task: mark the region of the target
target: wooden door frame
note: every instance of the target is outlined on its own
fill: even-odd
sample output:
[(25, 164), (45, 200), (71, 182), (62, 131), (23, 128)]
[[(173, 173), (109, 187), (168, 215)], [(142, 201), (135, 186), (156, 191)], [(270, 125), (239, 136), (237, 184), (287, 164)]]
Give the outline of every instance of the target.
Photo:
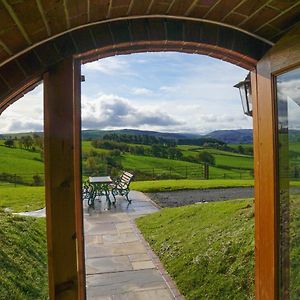
[(44, 118), (45, 122), (44, 131), (45, 151), (44, 155), (45, 161), (46, 218), (47, 231), (49, 294), (51, 299), (85, 299), (85, 280), (83, 216), (81, 193), (81, 135), (80, 68), (80, 61), (70, 57), (48, 70), (44, 77)]
[[(52, 181), (55, 177), (55, 173), (60, 166), (52, 167), (55, 162), (55, 157), (59, 157), (63, 152), (59, 151), (55, 153), (53, 138), (57, 132), (58, 123), (52, 129), (50, 124), (56, 121), (57, 106), (52, 102), (52, 112), (45, 110), (45, 152), (46, 174), (47, 221), (49, 258), (50, 295), (51, 299), (67, 299), (71, 292), (73, 299), (85, 299), (85, 284), (82, 203), (81, 198), (81, 176), (79, 159), (80, 155), (80, 88), (79, 81), (80, 60), (73, 57), (61, 62), (60, 77), (66, 79), (67, 84), (58, 84), (57, 79), (51, 78), (51, 74), (55, 77), (56, 70), (50, 70), (44, 77), (46, 84), (45, 100), (50, 105), (49, 98), (53, 99), (58, 95), (63, 103), (68, 95), (70, 107), (68, 109), (62, 104), (63, 109), (72, 110), (70, 119), (72, 123), (71, 128), (62, 138), (61, 145), (66, 142), (73, 156), (70, 171), (65, 171), (66, 178), (71, 178), (69, 182), (56, 183)], [(256, 257), (255, 280), (256, 299), (278, 299), (278, 286), (277, 277), (278, 271), (277, 256), (277, 242), (278, 238), (277, 223), (277, 161), (276, 116), (273, 78), (278, 74), (297, 66), (300, 61), (300, 25), (282, 38), (259, 62), (255, 71), (251, 72), (253, 103), (255, 183), (255, 253)], [(65, 189), (69, 183), (72, 187), (67, 199), (72, 203), (68, 216), (73, 225), (70, 231), (62, 229), (67, 236), (72, 233), (70, 242), (65, 244), (53, 234), (59, 218), (62, 228), (65, 224), (58, 211), (59, 207), (55, 202), (56, 196), (61, 197), (58, 189)], [(67, 273), (62, 268), (59, 247), (66, 247), (63, 249), (76, 253)], [(73, 87), (73, 92), (69, 89), (64, 90), (68, 84)], [(56, 99), (55, 103), (60, 107), (60, 102)], [(54, 257), (55, 250), (58, 256)]]
[(298, 25), (277, 42), (275, 46), (258, 62), (256, 70), (251, 76), (253, 99), (254, 147), (255, 189), (255, 291), (256, 299), (262, 300), (279, 299), (279, 291), (278, 276), (279, 272), (278, 263), (278, 238), (279, 234), (278, 229), (278, 184), (277, 119), (275, 89), (274, 80), (276, 76), (296, 67), (300, 65), (300, 25)]

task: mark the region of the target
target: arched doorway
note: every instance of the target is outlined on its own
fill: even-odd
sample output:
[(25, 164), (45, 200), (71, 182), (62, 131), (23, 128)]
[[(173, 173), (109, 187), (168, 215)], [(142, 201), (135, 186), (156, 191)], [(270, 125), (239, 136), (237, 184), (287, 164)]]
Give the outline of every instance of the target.
[[(4, 27), (1, 44), (0, 93), (0, 111), (4, 109), (44, 77), (45, 87), (45, 138), (49, 252), (50, 292), (52, 299), (84, 298), (82, 227), (80, 196), (80, 177), (79, 154), (80, 133), (79, 102), (80, 78), (79, 65), (81, 61), (122, 53), (131, 53), (141, 51), (173, 50), (206, 54), (238, 64), (252, 71), (252, 82), (254, 101), (256, 192), (256, 296), (260, 299), (270, 299), (277, 298), (279, 294), (277, 280), (278, 269), (277, 258), (277, 180), (276, 176), (277, 164), (276, 156), (277, 150), (275, 117), (273, 75), (299, 63), (299, 29), (295, 29), (285, 36), (258, 65), (257, 74), (254, 70), (257, 62), (291, 26), (296, 24), (300, 7), (299, 2), (287, 3), (283, 1), (277, 2), (261, 1), (250, 4), (245, 1), (233, 1), (229, 4), (224, 1), (210, 1), (203, 3), (195, 1), (116, 1), (97, 3), (92, 1), (67, 3), (31, 2), (10, 4), (5, 0), (2, 8), (3, 22), (12, 26)], [(64, 260), (68, 253), (68, 261)]]

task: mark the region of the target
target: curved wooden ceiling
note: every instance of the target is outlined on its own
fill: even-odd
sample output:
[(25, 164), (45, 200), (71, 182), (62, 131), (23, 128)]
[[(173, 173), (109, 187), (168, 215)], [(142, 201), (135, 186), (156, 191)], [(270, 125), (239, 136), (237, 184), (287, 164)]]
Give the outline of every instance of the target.
[[(44, 70), (53, 63), (59, 61), (61, 52), (64, 47), (64, 55), (83, 52), (95, 47), (95, 33), (87, 38), (85, 29), (97, 26), (108, 24), (112, 21), (120, 24), (126, 20), (128, 28), (128, 19), (137, 20), (142, 18), (172, 20), (180, 19), (191, 23), (208, 24), (204, 29), (209, 37), (218, 41), (211, 42), (208, 37), (208, 44), (219, 45), (219, 40), (223, 40), (223, 47), (231, 51), (233, 42), (237, 43), (237, 39), (241, 39), (240, 48), (246, 48), (246, 56), (258, 60), (271, 45), (300, 20), (300, 0), (290, 0), (134, 0), (1, 0), (0, 7), (0, 102), (8, 98), (16, 95), (20, 85), (26, 88), (34, 81), (33, 74), (40, 74), (41, 68), (36, 67), (41, 64)], [(224, 34), (214, 28), (225, 28)], [(241, 61), (245, 54), (241, 50)], [(83, 47), (85, 43), (90, 43), (90, 46)], [(216, 57), (223, 58), (217, 52)], [(50, 42), (56, 40), (55, 44)]]

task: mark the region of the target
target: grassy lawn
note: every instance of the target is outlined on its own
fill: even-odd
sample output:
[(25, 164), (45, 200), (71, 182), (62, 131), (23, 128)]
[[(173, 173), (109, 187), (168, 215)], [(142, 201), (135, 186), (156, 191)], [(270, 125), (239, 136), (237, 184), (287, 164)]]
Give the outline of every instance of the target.
[(44, 173), (44, 166), (43, 162), (39, 161), (40, 157), (40, 153), (28, 151), (23, 149), (15, 148), (11, 148), (0, 146), (0, 172), (4, 172), (8, 173), (22, 175), (20, 174), (37, 173)]
[[(172, 174), (180, 176), (185, 178), (186, 171), (186, 167), (188, 171), (188, 176), (193, 173), (196, 178), (196, 170), (201, 169), (202, 165), (195, 163), (177, 160), (145, 156), (141, 156), (125, 153), (127, 154), (122, 155), (121, 160), (123, 166), (125, 170), (138, 170), (142, 171), (147, 172), (151, 175), (154, 168), (154, 174), (161, 174), (165, 173), (168, 174), (170, 167), (172, 170)], [(237, 168), (240, 166), (244, 166), (251, 168), (252, 159), (248, 157), (243, 157), (235, 156), (237, 157), (227, 156), (223, 155), (222, 158), (218, 158), (219, 161), (224, 161), (223, 165), (228, 166), (231, 168)], [(210, 167), (209, 171), (211, 178), (224, 178), (224, 173), (226, 176), (226, 178), (239, 179), (240, 177), (240, 170), (234, 169), (226, 169), (215, 167)], [(242, 172), (242, 176), (248, 178), (252, 178), (247, 170)]]
[(28, 218), (16, 216), (6, 213), (0, 212), (0, 284), (0, 299), (6, 300), (11, 299), (19, 300), (48, 299), (47, 276), (47, 261), (46, 236), (45, 219)]
[(254, 180), (215, 180), (169, 180), (147, 181), (141, 181), (133, 182), (131, 186), (132, 189), (144, 192), (172, 191), (180, 190), (193, 189), (221, 188), (238, 187), (245, 187), (254, 185)]
[[(253, 180), (159, 180), (155, 181), (142, 181), (132, 182), (131, 189), (146, 192), (172, 191), (190, 189), (222, 188), (253, 186)], [(14, 212), (31, 211), (40, 209), (45, 206), (45, 192), (44, 187), (39, 187), (19, 186), (15, 187), (9, 186), (0, 186), (0, 209), (9, 208)]]
[(107, 153), (110, 151), (105, 149), (96, 148), (91, 145), (91, 141), (82, 141), (81, 147), (82, 145), (82, 151), (83, 153), (88, 152), (92, 150), (97, 152), (100, 153)]
[(18, 186), (16, 187), (0, 187), (0, 209), (9, 208), (15, 212), (30, 211), (39, 209), (45, 207), (45, 196), (44, 187), (34, 187)]
[(180, 167), (184, 167), (201, 168), (200, 164), (193, 163), (184, 161), (161, 158), (146, 156), (141, 156), (126, 153), (126, 154), (122, 155), (122, 164), (124, 168), (133, 169), (142, 169), (147, 168), (151, 169), (154, 168), (161, 171), (164, 171), (171, 167), (172, 168)]
[(254, 299), (254, 218), (252, 200), (235, 200), (231, 201), (194, 205), (176, 208), (166, 208), (157, 213), (140, 218), (136, 220), (138, 226), (144, 236), (161, 260), (169, 273), (175, 281), (178, 287), (187, 300), (212, 299)]

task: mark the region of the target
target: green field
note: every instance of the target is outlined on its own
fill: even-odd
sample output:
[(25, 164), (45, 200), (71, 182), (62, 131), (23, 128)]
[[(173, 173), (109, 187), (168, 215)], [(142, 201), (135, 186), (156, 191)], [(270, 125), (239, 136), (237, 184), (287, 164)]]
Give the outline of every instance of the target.
[(99, 149), (95, 148), (92, 146), (90, 141), (82, 141), (82, 152), (85, 153), (86, 153), (92, 150), (97, 152), (100, 153), (108, 153), (109, 151), (110, 150), (103, 149)]
[[(191, 174), (197, 177), (197, 170), (201, 171), (202, 165), (200, 164), (184, 161), (161, 158), (143, 156), (139, 156), (130, 154), (124, 154), (121, 161), (124, 169), (133, 170), (139, 170), (147, 172), (151, 175), (151, 171), (155, 174), (168, 174), (181, 176), (183, 179), (187, 173), (187, 175)], [(218, 158), (219, 160), (223, 159), (223, 165), (229, 168), (225, 168), (214, 166), (210, 166), (209, 169), (210, 178), (235, 179), (248, 179), (253, 178), (251, 171), (247, 170), (231, 169), (232, 167), (236, 168), (246, 163), (248, 167), (252, 162), (247, 156), (247, 160), (241, 160), (238, 156), (236, 159), (229, 157), (229, 159), (225, 156), (222, 156), (222, 158)], [(231, 165), (230, 166), (229, 160), (232, 160)], [(198, 179), (199, 177), (201, 173), (198, 173)], [(235, 162), (232, 161), (236, 160)]]
[(14, 174), (42, 173), (44, 172), (44, 164), (40, 160), (40, 152), (32, 152), (27, 150), (16, 148), (9, 148), (4, 146), (0, 146), (0, 173), (4, 172)]
[[(201, 164), (191, 162), (146, 156), (142, 156), (125, 153), (119, 158), (124, 170), (147, 174), (148, 177), (157, 179), (174, 178), (201, 178), (203, 168)], [(8, 148), (4, 146), (0, 146), (0, 173), (16, 174), (24, 179), (24, 183), (32, 184), (33, 181), (32, 176), (44, 172), (44, 164), (40, 159), (40, 153), (17, 148)], [(204, 150), (213, 154), (216, 160), (216, 166), (210, 167), (210, 178), (229, 179), (251, 179), (253, 166), (252, 157), (230, 152), (208, 148)], [(178, 146), (183, 152), (183, 156), (196, 156), (201, 151), (203, 151), (203, 147), (191, 146)], [(109, 150), (101, 149), (97, 149), (92, 146), (90, 141), (82, 141), (82, 148), (83, 154), (88, 153), (92, 150), (98, 153), (109, 153)], [(3, 179), (0, 185), (4, 185)], [(239, 171), (238, 167), (244, 169)]]
[[(196, 189), (219, 188), (238, 187), (253, 186), (253, 180), (159, 180), (155, 181), (139, 181), (131, 183), (131, 189), (146, 192), (170, 191), (181, 190)], [(17, 187), (5, 186), (0, 187), (0, 209), (8, 208), (13, 212), (33, 211), (45, 207), (45, 192), (44, 187), (18, 186)]]
[(253, 158), (252, 156), (226, 151), (210, 148), (206, 148), (198, 146), (182, 145), (181, 145), (177, 147), (182, 150), (185, 157), (190, 156), (196, 157), (200, 152), (205, 151), (206, 151), (214, 155), (216, 162), (216, 167), (226, 167), (236, 169), (242, 168), (243, 169), (253, 169)]
[(133, 182), (131, 186), (132, 189), (144, 192), (152, 192), (173, 191), (179, 190), (198, 189), (221, 188), (240, 187), (246, 187), (255, 185), (253, 180), (160, 180), (158, 181), (141, 181)]
[(4, 213), (0, 210), (0, 270), (0, 299), (6, 300), (15, 299), (30, 300), (34, 299), (41, 300), (48, 299), (47, 268), (46, 228), (44, 218), (39, 219), (27, 217), (14, 216), (8, 213)]
[(157, 213), (140, 218), (136, 221), (139, 228), (164, 265), (168, 272), (172, 276), (181, 292), (187, 300), (210, 299), (254, 299), (254, 222), (253, 205), (251, 200), (238, 200), (222, 202), (194, 205), (176, 208), (166, 208)]
[(8, 187), (0, 187), (0, 209), (10, 208), (14, 212), (20, 212), (37, 210), (45, 207), (45, 191), (44, 187), (30, 187), (26, 186)]

